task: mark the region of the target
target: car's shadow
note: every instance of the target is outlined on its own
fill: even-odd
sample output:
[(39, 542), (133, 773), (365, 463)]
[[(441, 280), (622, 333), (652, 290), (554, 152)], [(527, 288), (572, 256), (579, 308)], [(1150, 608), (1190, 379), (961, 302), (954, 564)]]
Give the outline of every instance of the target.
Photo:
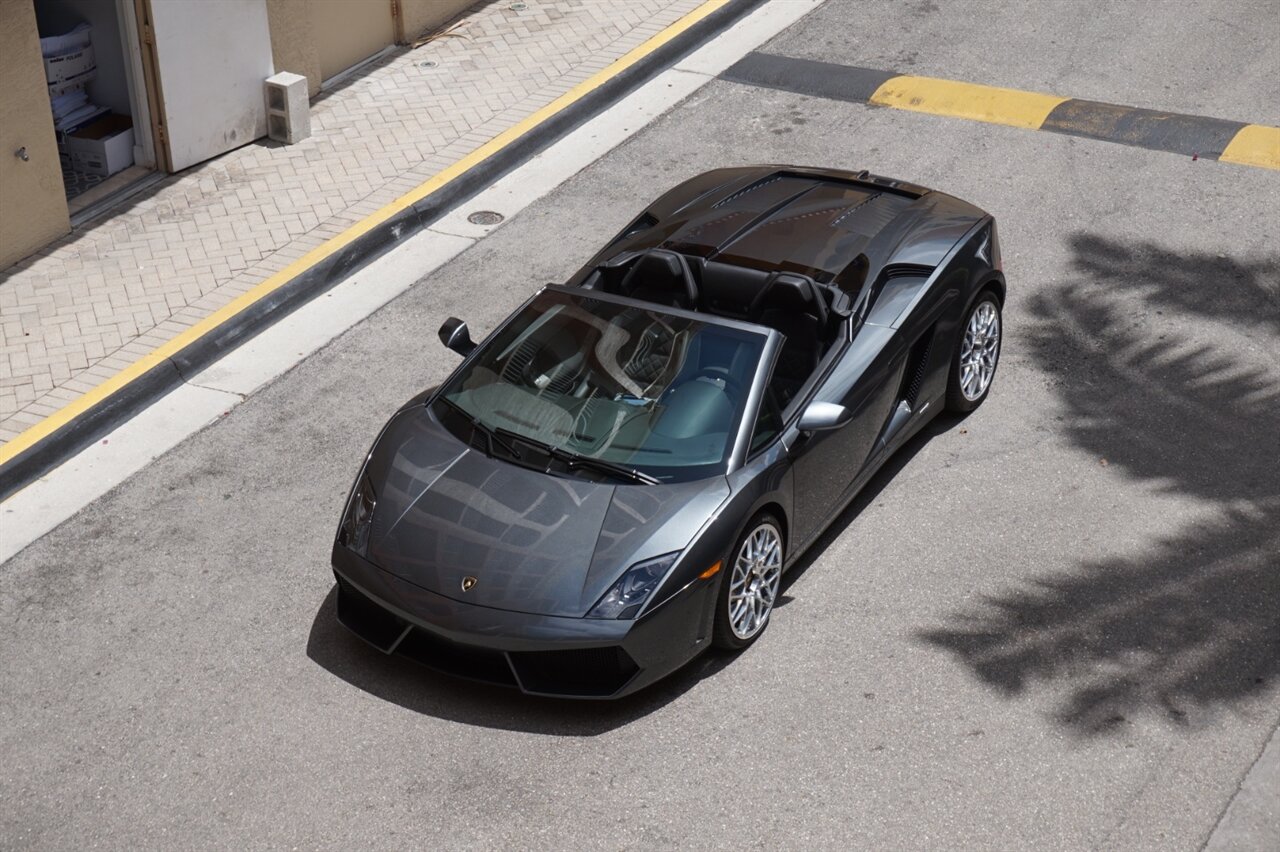
[[(484, 727), (563, 736), (595, 736), (627, 724), (665, 706), (696, 687), (702, 680), (714, 677), (736, 659), (734, 655), (711, 650), (653, 686), (616, 701), (580, 701), (527, 696), (513, 689), (472, 682), (440, 674), (403, 657), (384, 655), (359, 639), (336, 621), (336, 587), (330, 591), (315, 614), (306, 649), (307, 656), (324, 669), (357, 688), (409, 710), (445, 720)], [(794, 601), (785, 591), (808, 570), (827, 548), (931, 438), (954, 427), (961, 420), (944, 414), (937, 418), (889, 459), (849, 506), (785, 576), (778, 607)]]

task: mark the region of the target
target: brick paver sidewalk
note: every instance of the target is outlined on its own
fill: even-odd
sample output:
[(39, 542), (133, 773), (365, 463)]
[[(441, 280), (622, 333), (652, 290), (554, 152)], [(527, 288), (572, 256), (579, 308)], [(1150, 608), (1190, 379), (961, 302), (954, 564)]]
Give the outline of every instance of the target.
[(419, 184), (601, 69), (698, 6), (697, 0), (543, 0), (526, 4), (492, 3), (465, 15), (460, 38), (445, 38), (388, 56), (312, 104), (312, 138), (288, 148), (261, 140), (165, 180), (158, 187), (0, 274), (0, 445), (329, 239)]

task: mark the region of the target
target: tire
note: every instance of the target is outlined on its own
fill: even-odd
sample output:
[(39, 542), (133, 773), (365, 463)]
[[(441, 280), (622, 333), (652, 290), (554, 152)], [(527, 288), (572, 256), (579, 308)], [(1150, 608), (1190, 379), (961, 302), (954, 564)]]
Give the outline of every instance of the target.
[(994, 291), (989, 289), (981, 292), (967, 311), (960, 327), (949, 370), (946, 397), (946, 408), (951, 412), (966, 413), (975, 410), (986, 398), (994, 381), (1002, 343), (1002, 321), (1000, 300)]
[(779, 593), (782, 570), (785, 560), (785, 543), (780, 522), (771, 514), (762, 513), (753, 518), (735, 544), (723, 571), (716, 604), (713, 643), (718, 648), (735, 651), (744, 649), (753, 643), (765, 629)]

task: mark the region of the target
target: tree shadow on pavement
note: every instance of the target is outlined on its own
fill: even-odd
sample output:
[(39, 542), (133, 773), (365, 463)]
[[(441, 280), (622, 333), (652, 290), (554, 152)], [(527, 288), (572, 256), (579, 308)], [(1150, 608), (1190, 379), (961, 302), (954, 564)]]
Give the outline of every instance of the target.
[[(1064, 432), (1073, 444), (1149, 487), (1206, 501), (1215, 508), (1204, 519), (1153, 545), (1147, 554), (1097, 560), (996, 595), (974, 610), (956, 614), (949, 625), (920, 633), (921, 639), (954, 653), (983, 680), (1011, 698), (1039, 681), (1064, 694), (1055, 716), (1066, 728), (1087, 736), (1115, 730), (1135, 713), (1159, 714), (1174, 724), (1194, 727), (1218, 708), (1263, 692), (1280, 676), (1280, 357), (1280, 256), (1244, 263), (1202, 254), (1180, 254), (1148, 244), (1132, 248), (1088, 233), (1074, 238), (1076, 282), (1032, 297), (1029, 351), (1062, 399)], [(1228, 355), (1214, 347), (1224, 323), (1261, 343), (1261, 354)]]
[(1153, 306), (1175, 309), (1189, 316), (1228, 320), (1280, 336), (1280, 257), (1273, 256), (1250, 260), (1239, 260), (1223, 256), (1197, 255), (1188, 257), (1151, 242), (1123, 244), (1089, 233), (1077, 233), (1071, 241), (1075, 270), (1088, 281), (1122, 287), (1131, 294), (1143, 297)]

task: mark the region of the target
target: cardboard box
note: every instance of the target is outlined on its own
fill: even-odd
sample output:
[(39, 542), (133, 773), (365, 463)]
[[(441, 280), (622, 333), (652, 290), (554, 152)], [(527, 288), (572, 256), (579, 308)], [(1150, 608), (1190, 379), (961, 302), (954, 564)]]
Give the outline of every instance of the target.
[(96, 72), (85, 79), (69, 82), (55, 83), (48, 84), (48, 93), (51, 100), (56, 97), (73, 90), (83, 88), (86, 82), (96, 76)]
[(88, 81), (96, 75), (96, 61), (92, 45), (87, 45), (77, 50), (49, 57), (43, 58), (46, 74), (46, 80), (50, 85)]
[(69, 157), (73, 168), (77, 171), (104, 176), (109, 176), (133, 164), (133, 152), (134, 136), (131, 117), (112, 114), (101, 118), (77, 129), (64, 137), (58, 149)]

